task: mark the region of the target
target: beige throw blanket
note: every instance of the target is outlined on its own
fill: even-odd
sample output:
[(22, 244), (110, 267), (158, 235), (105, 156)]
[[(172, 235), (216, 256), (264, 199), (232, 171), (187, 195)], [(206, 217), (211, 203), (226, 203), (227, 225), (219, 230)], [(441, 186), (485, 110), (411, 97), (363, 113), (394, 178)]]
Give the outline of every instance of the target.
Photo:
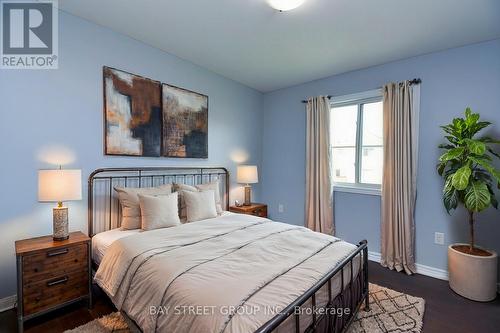
[[(126, 312), (144, 332), (253, 332), (312, 286), (324, 275), (355, 250), (355, 246), (333, 237), (313, 232), (308, 229), (251, 216), (235, 214), (227, 214), (217, 218), (186, 224), (180, 226), (149, 231), (123, 238), (114, 242), (106, 252), (94, 279), (110, 297), (118, 309)], [(338, 281), (332, 287), (337, 292), (341, 289)], [(323, 297), (319, 302), (327, 302)]]

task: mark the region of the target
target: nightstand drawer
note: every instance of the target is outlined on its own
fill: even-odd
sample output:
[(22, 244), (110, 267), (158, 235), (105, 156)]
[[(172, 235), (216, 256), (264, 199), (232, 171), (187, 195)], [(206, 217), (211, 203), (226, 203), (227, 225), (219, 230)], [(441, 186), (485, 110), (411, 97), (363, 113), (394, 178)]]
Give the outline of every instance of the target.
[(267, 218), (267, 205), (263, 204), (255, 203), (250, 204), (252, 205), (242, 206), (230, 206), (229, 210), (232, 212), (237, 213), (250, 215)]
[(79, 270), (73, 271), (66, 274), (55, 275), (50, 278), (24, 285), (23, 292), (23, 312), (24, 316), (46, 310), (60, 304), (88, 295), (88, 267), (86, 266)]
[(267, 207), (260, 207), (253, 210), (252, 209), (251, 215), (262, 217), (267, 217)]
[(74, 270), (84, 269), (88, 264), (88, 251), (87, 244), (73, 245), (75, 246), (62, 247), (53, 249), (41, 250), (29, 255), (23, 256), (23, 283), (27, 284), (50, 278), (57, 275), (62, 275)]

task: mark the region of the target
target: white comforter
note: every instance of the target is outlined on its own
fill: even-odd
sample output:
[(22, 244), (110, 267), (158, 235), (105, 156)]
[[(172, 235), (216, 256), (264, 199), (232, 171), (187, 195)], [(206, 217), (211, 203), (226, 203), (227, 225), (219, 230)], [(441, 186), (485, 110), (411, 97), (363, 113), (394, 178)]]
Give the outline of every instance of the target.
[[(126, 312), (144, 332), (253, 332), (303, 293), (353, 251), (357, 247), (331, 236), (313, 232), (306, 228), (275, 222), (266, 219), (245, 215), (229, 214), (217, 218), (186, 224), (180, 226), (149, 231), (119, 239), (106, 252), (94, 279), (110, 297), (117, 308)], [(341, 289), (337, 282), (337, 292)]]

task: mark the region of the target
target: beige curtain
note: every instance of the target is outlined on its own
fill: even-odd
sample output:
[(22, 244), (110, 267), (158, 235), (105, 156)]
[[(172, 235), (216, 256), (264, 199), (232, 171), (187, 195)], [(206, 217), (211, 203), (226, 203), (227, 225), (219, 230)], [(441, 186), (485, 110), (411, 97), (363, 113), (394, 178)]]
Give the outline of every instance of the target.
[(382, 266), (399, 271), (403, 270), (409, 275), (415, 272), (415, 257), (414, 253), (415, 225), (414, 217), (416, 198), (416, 177), (418, 154), (418, 124), (420, 93), (420, 88), (418, 84), (411, 85), (408, 81), (400, 83), (391, 83), (383, 86), (384, 150), (384, 167), (382, 187), (381, 258)]
[(330, 138), (329, 134), (330, 122), (330, 109), (329, 100), (325, 95), (320, 97), (310, 98), (307, 103), (307, 111), (306, 148), (306, 190), (305, 225), (312, 230), (330, 235), (334, 234), (332, 190), (330, 167)]

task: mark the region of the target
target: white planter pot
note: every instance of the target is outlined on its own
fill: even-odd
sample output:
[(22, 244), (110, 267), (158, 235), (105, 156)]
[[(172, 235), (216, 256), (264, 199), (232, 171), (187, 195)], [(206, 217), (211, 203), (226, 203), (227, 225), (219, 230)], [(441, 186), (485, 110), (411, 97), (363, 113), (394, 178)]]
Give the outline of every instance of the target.
[(448, 259), (449, 285), (453, 291), (462, 296), (472, 300), (484, 302), (490, 301), (496, 299), (497, 287), (497, 268), (498, 263), (496, 251), (486, 250), (492, 254), (489, 256), (478, 256), (463, 253), (454, 249), (453, 246), (460, 245), (466, 245), (468, 244), (453, 244), (448, 247)]

